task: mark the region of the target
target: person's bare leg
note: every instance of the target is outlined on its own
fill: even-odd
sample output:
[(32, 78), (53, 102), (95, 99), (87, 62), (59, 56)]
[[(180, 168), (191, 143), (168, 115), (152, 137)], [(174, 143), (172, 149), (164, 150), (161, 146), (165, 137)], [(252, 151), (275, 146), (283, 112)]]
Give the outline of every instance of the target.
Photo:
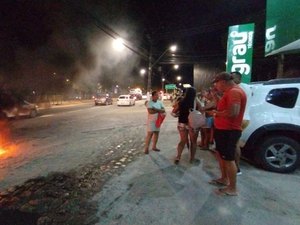
[(209, 133), (210, 135), (209, 130), (209, 128), (204, 128), (205, 136), (205, 137), (204, 141), (203, 146), (205, 149), (208, 149), (209, 145), (209, 140), (210, 138)]
[(197, 144), (198, 131), (195, 131), (189, 130), (189, 135), (191, 143), (190, 150), (190, 162), (193, 162), (195, 158), (195, 156)]
[(145, 148), (144, 153), (147, 154), (149, 153), (149, 146), (151, 138), (152, 138), (153, 132), (149, 132), (148, 130), (147, 135), (145, 141)]
[(155, 131), (154, 133), (153, 131), (152, 144), (152, 149), (157, 149), (157, 145), (159, 134), (159, 132)]
[(227, 194), (236, 195), (237, 195), (236, 178), (237, 169), (236, 166), (235, 161), (225, 161), (224, 159), (224, 163), (227, 176), (228, 176), (229, 184), (226, 188), (222, 189), (222, 192)]
[(237, 169), (238, 171), (240, 167), (240, 159), (241, 153), (241, 149), (239, 145), (239, 144), (238, 142), (236, 147), (235, 154), (235, 161)]
[(219, 152), (217, 150), (216, 153), (216, 157), (218, 161), (221, 174), (221, 177), (215, 180), (218, 180), (219, 182), (227, 185), (229, 182), (228, 175), (227, 177), (227, 172), (225, 166), (225, 162), (222, 158)]
[(210, 128), (210, 141), (208, 141), (212, 144), (214, 141), (214, 128), (212, 128), (214, 127)]
[(205, 128), (201, 128), (200, 131), (200, 144), (198, 144), (199, 147), (203, 147), (204, 145), (205, 134), (204, 131)]
[(177, 154), (175, 159), (175, 163), (178, 163), (181, 157), (181, 155), (183, 151), (184, 147), (186, 144), (188, 140), (188, 134), (187, 130), (181, 130), (180, 132), (179, 130), (180, 140), (177, 146)]

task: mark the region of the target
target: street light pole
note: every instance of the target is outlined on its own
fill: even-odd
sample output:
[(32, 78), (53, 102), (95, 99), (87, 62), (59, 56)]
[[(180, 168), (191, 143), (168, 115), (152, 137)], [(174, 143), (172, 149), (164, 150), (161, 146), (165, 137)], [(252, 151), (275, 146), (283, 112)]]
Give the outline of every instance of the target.
[(165, 78), (162, 78), (162, 92), (164, 92), (164, 86)]
[(147, 99), (151, 98), (150, 97), (151, 86), (152, 80), (152, 65), (153, 67), (152, 62), (152, 46), (150, 46), (149, 56), (148, 63), (148, 73), (147, 88)]
[(147, 97), (148, 101), (150, 99), (150, 95), (152, 79), (152, 69), (160, 60), (166, 53), (166, 52), (170, 50), (171, 52), (175, 52), (177, 48), (177, 46), (175, 45), (173, 45), (166, 49), (153, 64), (152, 61), (152, 43), (150, 46), (148, 62), (148, 72), (147, 93)]

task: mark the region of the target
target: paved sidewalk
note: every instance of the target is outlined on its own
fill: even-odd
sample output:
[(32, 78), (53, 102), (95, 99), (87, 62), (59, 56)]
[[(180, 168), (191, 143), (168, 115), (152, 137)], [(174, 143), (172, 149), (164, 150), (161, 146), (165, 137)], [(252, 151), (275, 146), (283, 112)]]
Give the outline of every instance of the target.
[[(196, 155), (202, 162), (193, 165), (188, 162), (188, 152), (185, 148), (180, 165), (174, 165), (173, 160), (176, 153), (176, 146), (179, 138), (176, 128), (176, 119), (171, 117), (169, 113), (162, 127), (158, 146), (162, 151), (158, 153), (151, 151), (149, 155), (144, 155), (129, 165), (123, 173), (109, 181), (100, 193), (93, 198), (98, 202), (99, 210), (98, 214), (99, 218), (97, 225), (111, 224), (124, 225), (197, 225), (201, 224), (208, 225), (220, 224), (225, 225), (261, 225), (276, 224), (295, 225), (300, 223), (300, 217), (299, 190), (295, 193), (300, 181), (288, 175), (270, 173), (253, 167), (246, 162), (242, 162), (243, 175), (238, 177), (239, 196), (217, 196), (214, 191), (217, 187), (207, 184), (210, 180), (217, 177), (219, 173), (216, 160), (212, 152), (197, 149)], [(294, 182), (291, 187), (282, 187), (286, 182)]]

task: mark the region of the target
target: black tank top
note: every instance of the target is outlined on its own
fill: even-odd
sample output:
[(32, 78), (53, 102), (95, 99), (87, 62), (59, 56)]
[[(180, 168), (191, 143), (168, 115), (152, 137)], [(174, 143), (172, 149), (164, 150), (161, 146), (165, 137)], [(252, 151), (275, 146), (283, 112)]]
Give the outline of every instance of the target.
[(181, 123), (188, 123), (188, 119), (189, 111), (192, 107), (193, 109), (193, 105), (188, 104), (188, 102), (182, 101), (181, 101), (179, 103), (179, 113), (178, 122)]

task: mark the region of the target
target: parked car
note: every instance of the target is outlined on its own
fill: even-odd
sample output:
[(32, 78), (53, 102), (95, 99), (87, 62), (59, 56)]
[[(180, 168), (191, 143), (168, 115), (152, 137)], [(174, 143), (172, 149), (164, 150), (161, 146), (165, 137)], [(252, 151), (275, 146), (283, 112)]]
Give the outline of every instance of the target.
[(94, 101), (96, 106), (99, 105), (111, 105), (113, 104), (113, 100), (111, 96), (108, 94), (101, 94), (97, 95), (94, 99)]
[(35, 104), (30, 103), (24, 100), (17, 100), (19, 101), (12, 102), (5, 106), (1, 106), (2, 115), (5, 115), (7, 119), (8, 118), (13, 118), (24, 117), (24, 116), (32, 118), (37, 116), (38, 114), (38, 106)]
[(120, 95), (117, 100), (117, 105), (120, 106), (126, 106), (124, 105), (130, 106), (135, 105), (135, 100), (133, 96), (131, 95)]
[(299, 166), (300, 160), (300, 99), (299, 95), (300, 83), (300, 78), (287, 78), (285, 79), (276, 79), (264, 82), (250, 84), (250, 88), (252, 89), (252, 96), (249, 100), (249, 105), (250, 123), (242, 133), (241, 140), (245, 145), (243, 151), (244, 155), (254, 160), (258, 165), (267, 170), (284, 173), (291, 172), (295, 170)]

